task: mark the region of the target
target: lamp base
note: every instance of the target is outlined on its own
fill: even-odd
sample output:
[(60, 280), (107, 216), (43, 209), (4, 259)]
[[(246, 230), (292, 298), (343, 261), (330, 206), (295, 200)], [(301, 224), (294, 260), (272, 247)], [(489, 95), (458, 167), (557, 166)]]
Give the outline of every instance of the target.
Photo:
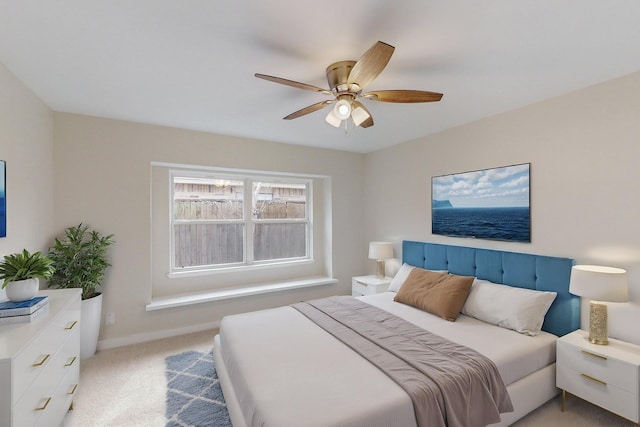
[(594, 344), (603, 345), (608, 345), (608, 322), (607, 305), (591, 301), (590, 306), (589, 341)]
[(379, 279), (384, 279), (386, 275), (385, 274), (385, 261), (383, 260), (377, 260), (377, 266), (376, 277)]

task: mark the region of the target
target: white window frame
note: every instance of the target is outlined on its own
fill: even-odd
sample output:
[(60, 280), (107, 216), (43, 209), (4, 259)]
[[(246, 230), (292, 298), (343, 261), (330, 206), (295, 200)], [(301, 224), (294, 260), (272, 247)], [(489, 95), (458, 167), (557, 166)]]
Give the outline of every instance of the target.
[[(259, 173), (220, 171), (209, 169), (170, 169), (169, 174), (169, 206), (170, 276), (188, 274), (203, 274), (234, 269), (244, 269), (265, 266), (283, 266), (296, 263), (313, 261), (313, 223), (312, 219), (313, 207), (313, 179), (306, 177), (295, 177), (283, 174)], [(205, 179), (225, 179), (243, 181), (243, 218), (226, 220), (198, 220), (194, 221), (182, 220), (175, 220), (173, 215), (174, 185), (174, 178), (178, 176)], [(195, 222), (203, 224), (244, 224), (243, 241), (243, 262), (187, 267), (180, 267), (175, 265), (175, 239), (174, 226), (178, 224), (191, 223)], [(306, 189), (305, 218), (277, 219), (253, 219), (253, 184), (256, 180), (272, 183), (284, 183), (305, 185)], [(254, 225), (259, 224), (277, 224), (280, 223), (305, 223), (305, 256), (280, 259), (262, 260), (255, 260), (253, 243)]]

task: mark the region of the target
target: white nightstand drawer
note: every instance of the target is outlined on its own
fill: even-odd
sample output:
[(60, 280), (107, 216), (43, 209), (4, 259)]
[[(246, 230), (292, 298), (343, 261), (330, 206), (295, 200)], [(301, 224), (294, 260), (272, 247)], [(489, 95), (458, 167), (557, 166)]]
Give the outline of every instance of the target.
[(572, 369), (559, 369), (557, 372), (557, 386), (576, 396), (619, 415), (630, 420), (638, 420), (638, 395), (622, 389), (610, 383), (606, 383), (599, 378), (589, 377), (584, 376), (582, 372), (577, 372)]
[[(556, 372), (556, 384), (558, 388), (637, 423), (640, 419), (640, 346), (609, 338), (609, 345), (600, 345), (592, 344), (589, 340), (589, 332), (582, 330), (577, 330), (558, 339), (557, 345)], [(563, 408), (566, 397), (563, 393)]]
[(353, 283), (352, 281), (352, 294), (355, 295), (367, 295), (371, 293), (368, 289), (367, 285), (365, 284), (354, 281)]
[(358, 276), (352, 278), (352, 296), (359, 296), (370, 295), (378, 293), (386, 292), (391, 282), (391, 278), (379, 278), (375, 276)]
[(596, 349), (580, 348), (560, 340), (557, 344), (557, 362), (562, 366), (615, 386), (630, 393), (637, 394), (639, 381), (638, 374), (638, 366), (623, 361), (606, 355)]

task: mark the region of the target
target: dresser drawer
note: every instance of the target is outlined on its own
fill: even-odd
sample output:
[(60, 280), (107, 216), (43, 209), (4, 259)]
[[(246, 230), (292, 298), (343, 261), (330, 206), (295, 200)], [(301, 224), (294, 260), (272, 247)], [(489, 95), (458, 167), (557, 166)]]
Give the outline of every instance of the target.
[(557, 342), (557, 362), (561, 366), (586, 375), (631, 393), (637, 396), (639, 391), (638, 365), (636, 365), (582, 348), (577, 347), (562, 341)]
[[(79, 337), (72, 337), (60, 350), (59, 355), (51, 366), (51, 369), (59, 371), (55, 375), (56, 386), (51, 388), (47, 393), (51, 394), (51, 399), (47, 408), (38, 419), (35, 426), (50, 427), (52, 418), (55, 420), (62, 419), (71, 406), (74, 396), (78, 389), (79, 383), (80, 343), (79, 336), (80, 332), (79, 330), (73, 334)], [(30, 388), (27, 392), (27, 395), (31, 392)]]
[(13, 372), (12, 376), (15, 380), (13, 383), (13, 396), (14, 402), (22, 396), (27, 388), (38, 378), (51, 362), (53, 358), (67, 341), (74, 335), (79, 333), (79, 313), (71, 312), (62, 312), (59, 316), (55, 316), (45, 328), (38, 334), (38, 338), (26, 346), (16, 357), (12, 368)]
[(41, 426), (52, 427), (62, 425), (65, 414), (71, 403), (79, 381), (79, 373), (81, 289), (63, 289), (59, 290), (41, 290), (40, 294), (49, 296), (49, 314), (31, 322), (0, 325), (0, 398), (0, 427), (26, 427)]
[(51, 362), (53, 357), (62, 345), (64, 341), (64, 336), (60, 334), (50, 333), (47, 327), (40, 335), (39, 339), (30, 343), (15, 359), (12, 368), (12, 376), (14, 379), (12, 396), (15, 403), (44, 371)]
[(42, 415), (51, 420), (52, 409), (56, 407), (57, 401), (55, 394), (55, 390), (60, 386), (67, 373), (71, 373), (76, 360), (69, 359), (67, 352), (62, 345), (58, 351), (50, 356), (46, 363), (41, 366), (41, 371), (34, 382), (26, 389), (14, 407), (15, 412), (14, 423), (17, 426), (26, 426), (34, 425)]
[(578, 372), (572, 369), (557, 369), (557, 386), (576, 396), (630, 420), (638, 420), (639, 395), (622, 389), (611, 383), (600, 383), (594, 379), (585, 377), (582, 372)]
[(46, 410), (38, 419), (34, 426), (43, 427), (51, 427), (51, 420), (63, 419), (66, 413), (69, 409), (72, 403), (74, 395), (78, 388), (77, 374), (75, 377), (75, 381), (70, 381), (71, 375), (67, 375), (61, 382), (56, 389)]

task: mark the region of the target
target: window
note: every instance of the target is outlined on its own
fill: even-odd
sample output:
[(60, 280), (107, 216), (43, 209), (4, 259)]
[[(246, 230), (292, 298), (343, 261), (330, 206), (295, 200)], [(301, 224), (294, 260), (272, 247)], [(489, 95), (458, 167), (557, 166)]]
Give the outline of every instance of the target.
[(286, 177), (211, 173), (190, 171), (172, 171), (170, 176), (171, 182), (171, 222), (172, 272), (197, 271), (229, 267), (292, 262), (310, 259), (312, 180)]
[(150, 248), (151, 302), (146, 309), (152, 310), (201, 302), (336, 283), (332, 276), (332, 182), (330, 176), (159, 162), (150, 162), (150, 208), (151, 232)]

